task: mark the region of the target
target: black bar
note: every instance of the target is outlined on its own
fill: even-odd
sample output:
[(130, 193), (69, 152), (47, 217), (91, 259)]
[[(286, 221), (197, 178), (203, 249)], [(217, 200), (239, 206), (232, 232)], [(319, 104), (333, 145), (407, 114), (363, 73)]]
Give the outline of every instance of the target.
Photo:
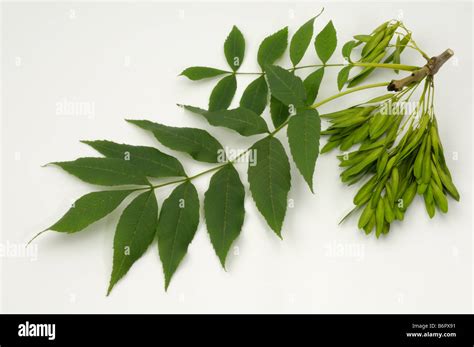
[[(0, 347), (21, 346), (85, 346), (102, 343), (108, 346), (112, 344), (138, 346), (154, 346), (189, 343), (208, 343), (217, 342), (223, 346), (231, 342), (248, 346), (262, 341), (267, 346), (272, 342), (281, 343), (288, 340), (291, 346), (307, 345), (311, 346), (342, 345), (413, 346), (473, 346), (474, 315), (468, 315), (90, 315), (0, 315)], [(40, 333), (47, 336), (20, 336)], [(54, 340), (52, 327), (43, 324), (54, 324)]]

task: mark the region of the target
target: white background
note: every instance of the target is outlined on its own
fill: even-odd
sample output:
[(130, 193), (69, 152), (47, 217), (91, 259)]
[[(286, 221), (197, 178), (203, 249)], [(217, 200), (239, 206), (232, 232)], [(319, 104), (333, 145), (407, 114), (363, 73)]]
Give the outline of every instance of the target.
[[(11, 251), (1, 257), (1, 303), (3, 312), (307, 312), (321, 313), (422, 312), (472, 312), (472, 3), (325, 3), (325, 13), (315, 22), (318, 33), (331, 18), (338, 32), (339, 46), (331, 62), (341, 62), (340, 47), (354, 34), (366, 33), (387, 19), (403, 17), (419, 45), (432, 56), (449, 47), (457, 54), (436, 76), (436, 111), (449, 166), (461, 194), (461, 203), (450, 200), (449, 213), (429, 219), (419, 196), (410, 208), (403, 223), (394, 223), (389, 235), (378, 240), (357, 230), (355, 218), (339, 227), (336, 222), (349, 210), (356, 187), (348, 188), (341, 183), (334, 151), (318, 159), (313, 196), (292, 163), (292, 198), (296, 207), (288, 210), (281, 241), (269, 230), (247, 191), (245, 224), (228, 258), (228, 272), (222, 270), (210, 244), (202, 218), (196, 235), (166, 294), (163, 288), (163, 276), (155, 242), (108, 297), (104, 297), (111, 272), (113, 232), (120, 210), (82, 232), (70, 236), (50, 232), (37, 239), (27, 255), (14, 255), (10, 249), (19, 249), (32, 236), (57, 220), (78, 196), (95, 189), (54, 167), (40, 168), (42, 164), (96, 154), (79, 139), (105, 139), (134, 144), (153, 145), (171, 154), (147, 133), (123, 121), (124, 118), (144, 118), (170, 125), (203, 127), (210, 130), (224, 145), (244, 149), (259, 137), (243, 140), (226, 129), (211, 128), (201, 119), (176, 107), (177, 102), (206, 107), (209, 94), (217, 80), (194, 82), (176, 76), (187, 66), (204, 65), (227, 68), (221, 46), (234, 23), (244, 32), (247, 48), (242, 71), (258, 71), (255, 57), (260, 41), (266, 36), (288, 24), (292, 33), (323, 6), (317, 3), (96, 3), (4, 3), (2, 7), (2, 245)], [(93, 116), (58, 114), (56, 106), (65, 100), (94, 106)], [(337, 110), (383, 92), (379, 90), (334, 101), (319, 111)], [(336, 93), (336, 69), (327, 72), (318, 100)], [(191, 174), (207, 167), (182, 154), (175, 153)], [(394, 77), (389, 71), (376, 73), (366, 82), (387, 81)], [(409, 51), (404, 63), (422, 66), (422, 58)], [(252, 78), (246, 75), (238, 79), (238, 96)], [(202, 199), (209, 177), (195, 181)], [(303, 64), (318, 63), (311, 45)], [(172, 189), (168, 187), (158, 192), (159, 205)], [(239, 167), (242, 180), (246, 182), (245, 164)]]

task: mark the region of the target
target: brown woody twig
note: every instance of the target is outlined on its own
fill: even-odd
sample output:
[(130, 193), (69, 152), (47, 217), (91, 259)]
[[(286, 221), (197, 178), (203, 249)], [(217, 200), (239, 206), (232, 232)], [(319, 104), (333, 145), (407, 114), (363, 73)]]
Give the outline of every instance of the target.
[(410, 75), (402, 79), (398, 80), (392, 80), (390, 84), (386, 87), (390, 91), (400, 91), (405, 87), (410, 85), (421, 81), (427, 76), (432, 76), (436, 74), (444, 63), (454, 55), (454, 52), (450, 49), (446, 49), (443, 53), (428, 60), (427, 64), (420, 69), (415, 71)]

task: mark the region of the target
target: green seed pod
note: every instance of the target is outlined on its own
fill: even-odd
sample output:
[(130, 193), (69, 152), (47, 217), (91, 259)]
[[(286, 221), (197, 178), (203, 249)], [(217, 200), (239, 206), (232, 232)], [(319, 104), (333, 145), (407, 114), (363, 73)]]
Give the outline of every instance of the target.
[(394, 202), (394, 198), (393, 193), (391, 188), (391, 184), (387, 181), (385, 184), (386, 200), (387, 198), (389, 202), (392, 203)]
[(382, 232), (384, 223), (385, 222), (384, 211), (384, 206), (383, 199), (379, 199), (379, 201), (378, 201), (375, 213), (376, 221), (376, 236), (379, 237)]
[[(327, 120), (333, 124), (336, 124), (344, 122), (348, 120), (354, 119), (356, 117), (362, 117), (361, 114), (360, 110), (359, 112), (353, 114), (353, 113), (348, 114), (333, 118)], [(332, 125), (333, 127), (335, 126), (333, 125)]]
[[(389, 129), (390, 129), (395, 122), (396, 120), (396, 118), (392, 116), (385, 116), (387, 119), (383, 125), (382, 126), (382, 127), (376, 130), (372, 133), (372, 139), (374, 139), (378, 138), (384, 134)], [(388, 138), (387, 137), (386, 142), (390, 142), (392, 140)]]
[[(388, 147), (392, 145), (395, 140), (396, 140), (400, 124), (403, 118), (403, 115), (399, 115), (393, 123), (390, 128), (390, 130), (387, 134), (386, 141)], [(403, 137), (400, 143), (400, 148), (402, 148), (404, 144), (403, 143)]]
[(372, 113), (378, 106), (366, 106), (362, 108), (362, 110), (357, 114), (360, 116), (362, 116), (366, 117)]
[(352, 115), (353, 116), (359, 113), (361, 113), (359, 112), (365, 108), (361, 107), (354, 107), (352, 108), (346, 109), (335, 112), (324, 114), (320, 115), (321, 118), (330, 118), (328, 119), (336, 118), (348, 115)]
[(344, 139), (348, 136), (342, 131), (341, 130), (338, 134), (334, 134), (329, 137), (328, 141), (331, 142), (340, 141), (340, 142), (344, 141)]
[(339, 134), (340, 131), (341, 130), (336, 128), (330, 127), (325, 130), (321, 131), (320, 135), (332, 135)]
[(353, 145), (354, 139), (354, 134), (356, 133), (353, 133), (348, 136), (341, 142), (340, 149), (342, 151), (346, 151), (350, 149)]
[(404, 217), (404, 212), (403, 212), (397, 207), (396, 206), (394, 210), (395, 212), (395, 218), (400, 221), (403, 221)]
[(430, 218), (433, 218), (435, 214), (435, 207), (432, 189), (431, 190), (431, 186), (428, 186), (424, 194), (422, 195), (424, 196), (425, 206), (428, 214)]
[(432, 147), (434, 155), (438, 158), (441, 146), (441, 144), (437, 130), (437, 127), (434, 125), (432, 125), (430, 129), (430, 135), (432, 143)]
[(367, 224), (364, 226), (364, 230), (366, 234), (366, 235), (370, 234), (374, 227), (376, 222), (375, 215), (375, 213), (374, 213)]
[(385, 185), (387, 178), (385, 177), (378, 183), (376, 188), (373, 194), (372, 195), (370, 203), (371, 203), (371, 207), (374, 209), (376, 208), (379, 201), (381, 197), (381, 193), (385, 186)]
[(366, 117), (357, 115), (351, 118), (340, 121), (334, 122), (333, 127), (336, 128), (343, 128), (348, 127), (365, 122), (367, 120)]
[(423, 162), (424, 150), (426, 146), (427, 137), (425, 137), (419, 150), (416, 156), (416, 158), (414, 164), (414, 172), (413, 170), (414, 175), (417, 179), (422, 177), (422, 166)]
[(370, 138), (373, 139), (375, 138), (374, 135), (377, 131), (383, 127), (386, 121), (387, 122), (388, 121), (388, 117), (387, 116), (380, 113), (378, 113), (374, 115), (372, 119), (372, 123), (370, 124), (369, 133)]
[(402, 157), (404, 157), (408, 154), (415, 148), (416, 148), (420, 140), (422, 139), (426, 132), (426, 127), (429, 121), (429, 115), (424, 115), (421, 119), (421, 120), (417, 129), (413, 131), (413, 132), (410, 137), (412, 137), (410, 139), (404, 148), (402, 152)]
[(404, 179), (403, 178), (399, 184), (399, 187), (396, 194), (394, 196), (396, 200), (397, 200), (402, 197), (408, 187), (409, 182), (408, 179), (408, 175), (406, 175)]
[(382, 234), (388, 234), (390, 230), (390, 224), (387, 222), (385, 222), (382, 230)]
[(423, 183), (428, 184), (430, 184), (429, 183), (431, 179), (431, 137), (428, 135), (425, 149), (423, 157), (423, 166), (422, 177)]
[(365, 57), (360, 61), (365, 62), (374, 62), (381, 53), (384, 53), (385, 56), (385, 52), (384, 52), (388, 45), (392, 37), (392, 36), (388, 35), (390, 36), (385, 36), (377, 45), (372, 51), (372, 52)]
[(397, 167), (396, 167), (392, 169), (391, 180), (392, 193), (395, 197), (397, 195), (399, 182), (399, 172)]
[(339, 133), (335, 134), (333, 134), (328, 138), (328, 142), (335, 142), (339, 141), (344, 137), (340, 134), (340, 130)]
[(432, 175), (431, 168), (431, 157), (430, 159), (428, 155), (428, 158), (424, 158), (423, 167), (423, 172), (422, 177), (423, 183), (428, 184), (429, 184)]
[(373, 30), (372, 35), (374, 35), (380, 32), (384, 32), (388, 26), (389, 25), (389, 21), (387, 21), (383, 23)]
[(340, 140), (336, 141), (331, 141), (327, 142), (325, 146), (322, 148), (320, 152), (321, 154), (326, 153), (339, 146), (341, 142)]
[(374, 210), (371, 208), (370, 204), (367, 204), (362, 213), (359, 219), (358, 226), (359, 229), (361, 229), (365, 227), (366, 225), (370, 220), (374, 214)]
[(404, 193), (402, 197), (403, 207), (401, 210), (404, 211), (402, 212), (406, 211), (409, 206), (412, 202), (417, 192), (417, 184), (416, 182), (412, 182)]
[(384, 29), (379, 31), (372, 36), (372, 37), (364, 46), (361, 53), (362, 57), (366, 57), (369, 53), (370, 54), (373, 49), (381, 42), (385, 35), (385, 27)]
[(448, 202), (446, 197), (440, 188), (439, 188), (432, 180), (430, 185), (433, 195), (435, 201), (438, 206), (443, 213), (447, 213), (448, 209)]
[(388, 161), (388, 152), (386, 151), (384, 151), (377, 161), (377, 177), (379, 177), (380, 178), (384, 172), (385, 167)]
[(358, 150), (359, 152), (370, 150), (381, 147), (382, 146), (385, 144), (385, 139), (380, 139), (374, 142), (372, 140), (368, 139), (367, 138), (366, 142), (361, 145)]
[(369, 201), (365, 199), (370, 199), (371, 194), (375, 186), (376, 182), (376, 177), (374, 176), (364, 184), (359, 190), (355, 196), (353, 200), (354, 205), (359, 206), (361, 206), (364, 202), (362, 201)]
[(425, 193), (427, 189), (428, 185), (429, 184), (424, 183), (420, 183), (419, 185), (418, 183), (417, 192), (420, 196), (421, 195)]
[(378, 157), (382, 150), (382, 148), (380, 148), (373, 151), (365, 157), (362, 161), (355, 165), (345, 170), (341, 175), (341, 177), (346, 176), (351, 176), (359, 173), (370, 164), (375, 161)]
[(349, 186), (354, 185), (352, 184), (358, 183), (363, 177), (364, 179), (365, 173), (362, 173), (355, 176), (353, 176), (345, 180), (341, 180)]
[(384, 217), (387, 222), (390, 223), (395, 219), (395, 216), (390, 203), (386, 196), (383, 198), (382, 198), (384, 206)]
[(354, 137), (353, 142), (355, 144), (360, 143), (366, 139), (369, 134), (369, 124), (370, 123), (366, 122), (358, 128), (354, 133)]
[(365, 42), (366, 42), (370, 41), (371, 37), (371, 35), (365, 35), (361, 34), (363, 35), (354, 35), (353, 38), (358, 41)]
[(440, 159), (436, 162), (440, 163), (440, 166), (443, 172), (451, 179), (452, 179), (452, 177), (449, 168), (447, 166), (446, 161), (444, 157), (444, 153), (443, 155), (441, 151), (439, 158)]
[(350, 159), (341, 159), (340, 162), (339, 166), (342, 167), (347, 167), (352, 166), (360, 162), (365, 156), (360, 155)]
[(386, 35), (393, 35), (398, 27), (399, 27), (400, 23), (398, 22), (396, 22), (386, 28)]
[(335, 156), (341, 161), (343, 161), (350, 160), (358, 156), (360, 156), (360, 154), (362, 154), (357, 151), (353, 151), (351, 152), (342, 154)]
[(389, 171), (393, 169), (392, 168), (394, 164), (397, 159), (397, 156), (394, 156), (389, 159), (385, 168), (385, 173), (391, 172)]
[(439, 176), (438, 171), (435, 164), (434, 160), (432, 159), (431, 165), (432, 179), (437, 184), (440, 189), (442, 189), (443, 185)]
[[(375, 69), (375, 67), (365, 67), (364, 69), (350, 80), (347, 86), (349, 88), (351, 88), (355, 86), (361, 82), (371, 74)], [(385, 54), (385, 52), (382, 52), (374, 59), (369, 62), (374, 63), (378, 63), (381, 61)]]
[(439, 167), (441, 166), (437, 161), (436, 164), (436, 169), (439, 177), (443, 185), (451, 196), (457, 201), (459, 201), (460, 197), (460, 195), (451, 178), (442, 168)]

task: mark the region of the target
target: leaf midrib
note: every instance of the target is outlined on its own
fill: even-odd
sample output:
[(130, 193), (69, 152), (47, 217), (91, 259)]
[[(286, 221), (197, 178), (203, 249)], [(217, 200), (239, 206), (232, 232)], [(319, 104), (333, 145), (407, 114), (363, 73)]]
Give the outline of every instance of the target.
[[(227, 219), (228, 201), (229, 179), (230, 181), (230, 171), (226, 171), (226, 183), (225, 188), (226, 186), (224, 197), (225, 195), (224, 202), (224, 208), (223, 227), (223, 235), (221, 243), (221, 250), (223, 250), (225, 245), (225, 241), (227, 224)], [(223, 263), (225, 263), (225, 258), (224, 256)]]
[(287, 84), (284, 80), (280, 78), (280, 76), (272, 71), (272, 75), (284, 85), (288, 90), (289, 91), (286, 91), (287, 94), (294, 97), (299, 103), (302, 103), (302, 101), (299, 95), (296, 94), (292, 85)]
[[(212, 148), (207, 146), (206, 144), (200, 141), (197, 141), (194, 135), (193, 134), (191, 138), (181, 135), (181, 134), (170, 131), (165, 127), (161, 128), (155, 129), (155, 131), (161, 131), (165, 133), (167, 135), (175, 137), (186, 141), (199, 146), (206, 149), (210, 153), (214, 154)], [(187, 129), (185, 128), (180, 128), (183, 129)], [(194, 129), (197, 130), (201, 130), (199, 129)], [(200, 133), (203, 134), (204, 136), (204, 133)]]
[[(153, 194), (151, 192), (153, 191), (150, 191), (149, 195), (145, 201), (143, 209), (140, 210), (140, 215), (138, 219), (137, 218), (137, 223), (135, 224), (133, 233), (131, 239), (130, 245), (130, 249), (133, 249), (133, 246), (135, 241), (135, 237), (138, 229), (138, 225), (139, 225), (143, 216), (147, 210), (147, 208), (149, 200)], [(122, 258), (121, 262), (119, 266), (118, 273), (120, 275), (123, 265), (125, 261), (126, 257), (122, 257)]]
[[(100, 167), (89, 166), (84, 164), (81, 165), (76, 163), (70, 162), (68, 165), (79, 168), (83, 168), (95, 170), (102, 171), (115, 174), (116, 175), (120, 175), (128, 177), (144, 179), (144, 177), (138, 176), (130, 173), (126, 171), (120, 170), (118, 171), (106, 168)], [(124, 167), (120, 168), (123, 169), (123, 168)], [(100, 159), (102, 158), (97, 158)]]
[[(173, 237), (172, 246), (170, 256), (170, 260), (167, 267), (167, 273), (170, 274), (171, 267), (172, 265), (175, 248), (175, 244), (178, 232), (179, 232), (179, 227), (181, 223), (182, 210), (184, 210), (183, 208), (179, 208), (177, 222), (176, 221), (175, 231)], [(186, 196), (188, 187), (187, 183), (184, 187), (183, 198), (186, 204)], [(171, 276), (170, 275), (169, 280), (170, 281), (171, 280)]]
[[(154, 158), (143, 157), (136, 153), (132, 154), (137, 158), (142, 160), (145, 161), (153, 163), (166, 168), (171, 171), (176, 172), (180, 171), (168, 165), (160, 162), (158, 161), (153, 160)], [(96, 143), (97, 146), (116, 153), (122, 153), (120, 150), (113, 148), (107, 146), (99, 143)], [(155, 150), (157, 150), (155, 148), (151, 147), (149, 148)], [(164, 157), (168, 160), (170, 158)]]

